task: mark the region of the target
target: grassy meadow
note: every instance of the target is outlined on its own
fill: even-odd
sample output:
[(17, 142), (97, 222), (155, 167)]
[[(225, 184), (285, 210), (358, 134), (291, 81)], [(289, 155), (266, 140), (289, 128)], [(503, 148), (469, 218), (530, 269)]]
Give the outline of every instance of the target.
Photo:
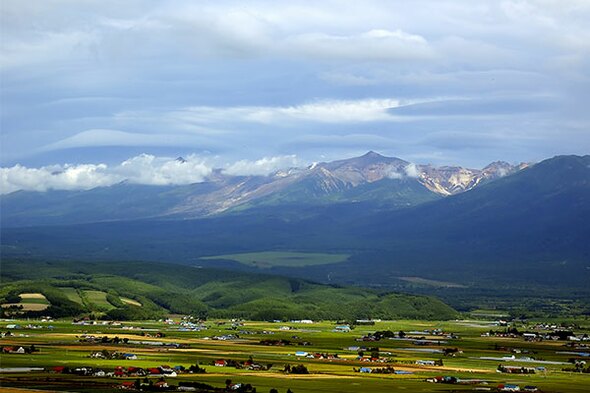
[[(574, 350), (566, 347), (567, 341), (553, 341), (527, 342), (523, 338), (481, 337), (486, 331), (507, 329), (481, 319), (445, 321), (404, 320), (394, 321), (380, 321), (371, 326), (359, 325), (349, 332), (335, 332), (336, 321), (308, 323), (288, 322), (267, 322), (215, 320), (206, 321), (199, 331), (187, 330), (175, 320), (173, 324), (159, 321), (125, 322), (118, 324), (77, 325), (68, 320), (49, 322), (29, 320), (0, 322), (0, 331), (13, 333), (0, 339), (1, 347), (34, 346), (39, 351), (28, 354), (2, 353), (0, 382), (5, 386), (71, 391), (114, 391), (124, 381), (136, 381), (131, 377), (113, 378), (50, 373), (46, 371), (16, 373), (6, 369), (22, 367), (37, 367), (47, 369), (57, 366), (86, 367), (111, 371), (117, 366), (150, 368), (164, 365), (188, 367), (197, 363), (207, 371), (203, 374), (180, 374), (174, 378), (166, 378), (168, 383), (176, 385), (183, 381), (197, 381), (223, 389), (228, 378), (234, 383), (252, 384), (259, 392), (268, 392), (274, 388), (283, 393), (290, 389), (294, 393), (331, 392), (440, 392), (486, 390), (496, 391), (499, 384), (535, 385), (542, 392), (587, 392), (590, 388), (590, 375), (561, 371), (572, 364), (548, 364), (543, 362), (567, 362), (573, 355), (557, 353)], [(364, 335), (385, 330), (406, 332), (406, 339), (382, 339), (378, 341), (357, 341)], [(214, 360), (223, 359), (244, 362), (250, 358), (263, 368), (259, 370), (213, 366)], [(545, 367), (545, 371), (538, 371), (534, 374), (505, 374), (496, 372), (499, 363), (509, 366)], [(138, 359), (130, 360), (89, 358), (90, 354), (102, 350), (134, 354)], [(463, 380), (477, 380), (477, 384), (445, 384), (424, 382), (427, 377), (453, 376)], [(362, 367), (379, 368), (388, 366), (403, 374), (358, 373), (353, 370)], [(89, 336), (128, 339), (127, 343), (80, 342)], [(383, 363), (358, 361), (359, 349), (368, 358), (377, 348)], [(302, 364), (309, 370), (309, 374), (283, 373), (286, 363), (292, 366)], [(296, 355), (298, 351), (338, 355), (335, 359), (319, 359)], [(590, 321), (574, 320), (576, 334), (590, 333)], [(509, 361), (483, 360), (479, 357), (508, 357), (516, 352), (515, 358), (533, 358), (537, 360)], [(285, 340), (289, 345), (262, 345), (260, 340)], [(443, 365), (416, 365), (417, 360), (442, 360)], [(445, 348), (456, 348), (460, 351), (454, 356), (446, 356), (438, 352)], [(535, 331), (534, 323), (513, 325), (519, 330)], [(433, 329), (443, 332), (434, 336)]]
[(238, 262), (245, 265), (259, 268), (286, 267), (300, 267), (338, 263), (346, 261), (351, 256), (348, 254), (308, 253), (302, 252), (289, 252), (263, 251), (263, 252), (232, 254), (207, 257), (202, 257), (203, 260), (230, 260)]

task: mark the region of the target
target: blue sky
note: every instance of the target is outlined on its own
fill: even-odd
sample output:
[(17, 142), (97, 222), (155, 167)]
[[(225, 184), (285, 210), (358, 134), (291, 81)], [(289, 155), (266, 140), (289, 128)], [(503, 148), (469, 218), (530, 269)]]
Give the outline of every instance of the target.
[(0, 4), (1, 158), (2, 182), (36, 183), (36, 177), (74, 169), (89, 178), (86, 187), (99, 184), (92, 173), (116, 171), (123, 178), (132, 166), (139, 179), (143, 170), (157, 171), (177, 156), (187, 156), (198, 174), (186, 181), (202, 179), (212, 167), (240, 168), (240, 173), (264, 173), (281, 166), (298, 165), (357, 155), (370, 150), (416, 162), (481, 167), (494, 160), (536, 161), (558, 154), (587, 154), (590, 150), (590, 13), (590, 2), (584, 0), (418, 1), (145, 1), (3, 0)]

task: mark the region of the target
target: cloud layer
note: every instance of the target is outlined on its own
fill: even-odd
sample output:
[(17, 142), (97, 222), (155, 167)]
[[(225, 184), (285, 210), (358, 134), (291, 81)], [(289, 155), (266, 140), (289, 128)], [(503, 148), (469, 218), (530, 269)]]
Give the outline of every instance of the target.
[(135, 184), (163, 186), (168, 185), (183, 185), (203, 182), (211, 175), (214, 169), (220, 167), (222, 173), (229, 175), (258, 176), (266, 176), (282, 169), (296, 166), (299, 162), (296, 156), (284, 156), (266, 157), (255, 161), (243, 160), (232, 163), (220, 164), (219, 157), (212, 157), (204, 158), (193, 155), (182, 158), (157, 157), (149, 154), (141, 154), (115, 165), (99, 164), (70, 164), (45, 166), (37, 168), (31, 168), (20, 165), (0, 168), (0, 194), (6, 194), (20, 190), (32, 191), (63, 190), (85, 190), (99, 187), (110, 186), (124, 181)]
[[(261, 157), (296, 156), (307, 162), (326, 160), (373, 150), (415, 161), (480, 166), (494, 160), (533, 161), (557, 154), (584, 153), (590, 150), (590, 116), (585, 104), (590, 98), (590, 2), (582, 0), (484, 0), (470, 3), (463, 0), (423, 0), (416, 2), (393, 0), (290, 2), (220, 0), (208, 3), (185, 0), (120, 2), (113, 0), (25, 2), (18, 0), (3, 0), (0, 16), (1, 141), (1, 166), (51, 167), (55, 162), (104, 162), (111, 169), (127, 158), (144, 151), (154, 156), (200, 155), (213, 154), (228, 162), (255, 163)], [(101, 175), (98, 167), (92, 177)]]

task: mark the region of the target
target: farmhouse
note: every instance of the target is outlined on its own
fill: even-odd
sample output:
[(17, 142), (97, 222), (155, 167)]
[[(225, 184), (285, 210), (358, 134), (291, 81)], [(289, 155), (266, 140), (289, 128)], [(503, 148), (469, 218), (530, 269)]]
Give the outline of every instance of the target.
[(135, 383), (130, 381), (125, 381), (121, 383), (120, 388), (120, 389), (127, 390), (135, 390)]
[(509, 366), (499, 365), (497, 369), (497, 372), (514, 374), (535, 374), (535, 368), (527, 367), (513, 366)]
[(336, 326), (333, 330), (333, 332), (350, 332), (351, 330), (350, 326), (348, 325), (338, 325), (340, 326)]
[(23, 354), (27, 353), (26, 349), (24, 347), (20, 346), (16, 347), (3, 347), (2, 350), (3, 353), (16, 354)]
[(148, 374), (151, 375), (160, 375), (162, 374), (162, 370), (161, 372), (160, 368), (148, 368), (147, 371)]
[(498, 385), (498, 391), (511, 392), (520, 391), (520, 387), (518, 385), (510, 384), (502, 384)]
[(535, 333), (523, 333), (522, 335), (526, 342), (527, 341), (533, 341), (537, 339), (538, 335)]
[(427, 378), (426, 380), (427, 382), (436, 383), (456, 384), (459, 380), (456, 377), (452, 376), (437, 376), (435, 377)]
[(143, 377), (147, 375), (147, 373), (143, 368), (135, 367), (129, 367), (127, 370), (128, 375), (130, 376), (139, 377)]
[(417, 365), (430, 366), (435, 366), (435, 361), (433, 360), (418, 360), (415, 362)]

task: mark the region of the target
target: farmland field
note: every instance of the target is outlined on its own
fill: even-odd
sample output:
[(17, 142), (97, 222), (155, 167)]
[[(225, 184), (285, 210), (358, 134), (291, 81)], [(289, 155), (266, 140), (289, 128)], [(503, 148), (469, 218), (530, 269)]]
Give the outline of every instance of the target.
[(200, 258), (206, 260), (232, 260), (248, 266), (263, 268), (269, 268), (277, 266), (286, 267), (297, 267), (328, 264), (343, 262), (347, 260), (349, 256), (348, 254), (307, 253), (301, 252), (282, 252), (266, 251), (264, 252), (233, 254), (206, 257)]
[(63, 287), (61, 289), (68, 299), (74, 302), (79, 304), (83, 304), (82, 298), (80, 296), (78, 289), (70, 287)]
[(93, 290), (83, 290), (82, 293), (87, 302), (93, 305), (100, 310), (109, 310), (115, 307), (107, 300), (107, 295), (105, 292)]
[[(175, 377), (157, 374), (146, 377), (154, 383), (163, 377), (170, 386), (198, 382), (223, 390), (228, 379), (233, 383), (251, 384), (259, 392), (268, 392), (274, 388), (283, 393), (290, 389), (294, 393), (329, 392), (378, 392), (405, 391), (410, 392), (496, 390), (498, 385), (536, 386), (542, 392), (586, 392), (590, 387), (590, 375), (562, 370), (575, 367), (569, 362), (571, 358), (585, 359), (588, 341), (556, 340), (526, 341), (521, 334), (503, 338), (508, 328), (545, 335), (557, 331), (573, 330), (577, 338), (581, 338), (590, 331), (589, 320), (556, 321), (544, 325), (531, 321), (514, 323), (510, 326), (498, 326), (497, 322), (478, 319), (447, 321), (378, 321), (373, 325), (358, 325), (350, 331), (334, 331), (337, 324), (329, 321), (309, 323), (305, 321), (267, 322), (213, 320), (202, 322), (176, 319), (172, 321), (113, 322), (31, 321), (0, 321), (0, 332), (11, 331), (0, 339), (2, 348), (30, 347), (34, 345), (35, 351), (23, 354), (3, 353), (0, 358), (2, 366), (0, 381), (3, 387), (21, 387), (70, 391), (115, 391), (124, 381), (135, 382), (139, 377), (129, 374), (133, 367), (147, 369), (164, 365), (188, 368), (197, 363), (206, 373), (177, 372)], [(119, 377), (100, 374), (96, 376), (63, 373), (57, 366), (64, 366), (72, 370), (82, 367), (113, 373), (119, 365), (124, 367)], [(509, 374), (496, 372), (499, 364), (530, 368), (534, 374)], [(123, 353), (135, 355), (134, 359), (89, 357), (98, 352), (110, 354)], [(286, 366), (304, 365), (310, 374), (285, 373)], [(456, 383), (430, 383), (425, 380), (438, 376), (454, 377)], [(368, 338), (377, 331), (391, 331), (392, 337)], [(486, 335), (491, 329), (495, 335)], [(28, 371), (18, 368), (34, 368)]]
[(3, 308), (14, 306), (18, 307), (22, 307), (22, 311), (43, 311), (49, 307), (50, 303), (44, 295), (40, 293), (22, 293), (18, 296), (20, 297), (20, 301), (16, 303), (8, 303), (2, 304)]

